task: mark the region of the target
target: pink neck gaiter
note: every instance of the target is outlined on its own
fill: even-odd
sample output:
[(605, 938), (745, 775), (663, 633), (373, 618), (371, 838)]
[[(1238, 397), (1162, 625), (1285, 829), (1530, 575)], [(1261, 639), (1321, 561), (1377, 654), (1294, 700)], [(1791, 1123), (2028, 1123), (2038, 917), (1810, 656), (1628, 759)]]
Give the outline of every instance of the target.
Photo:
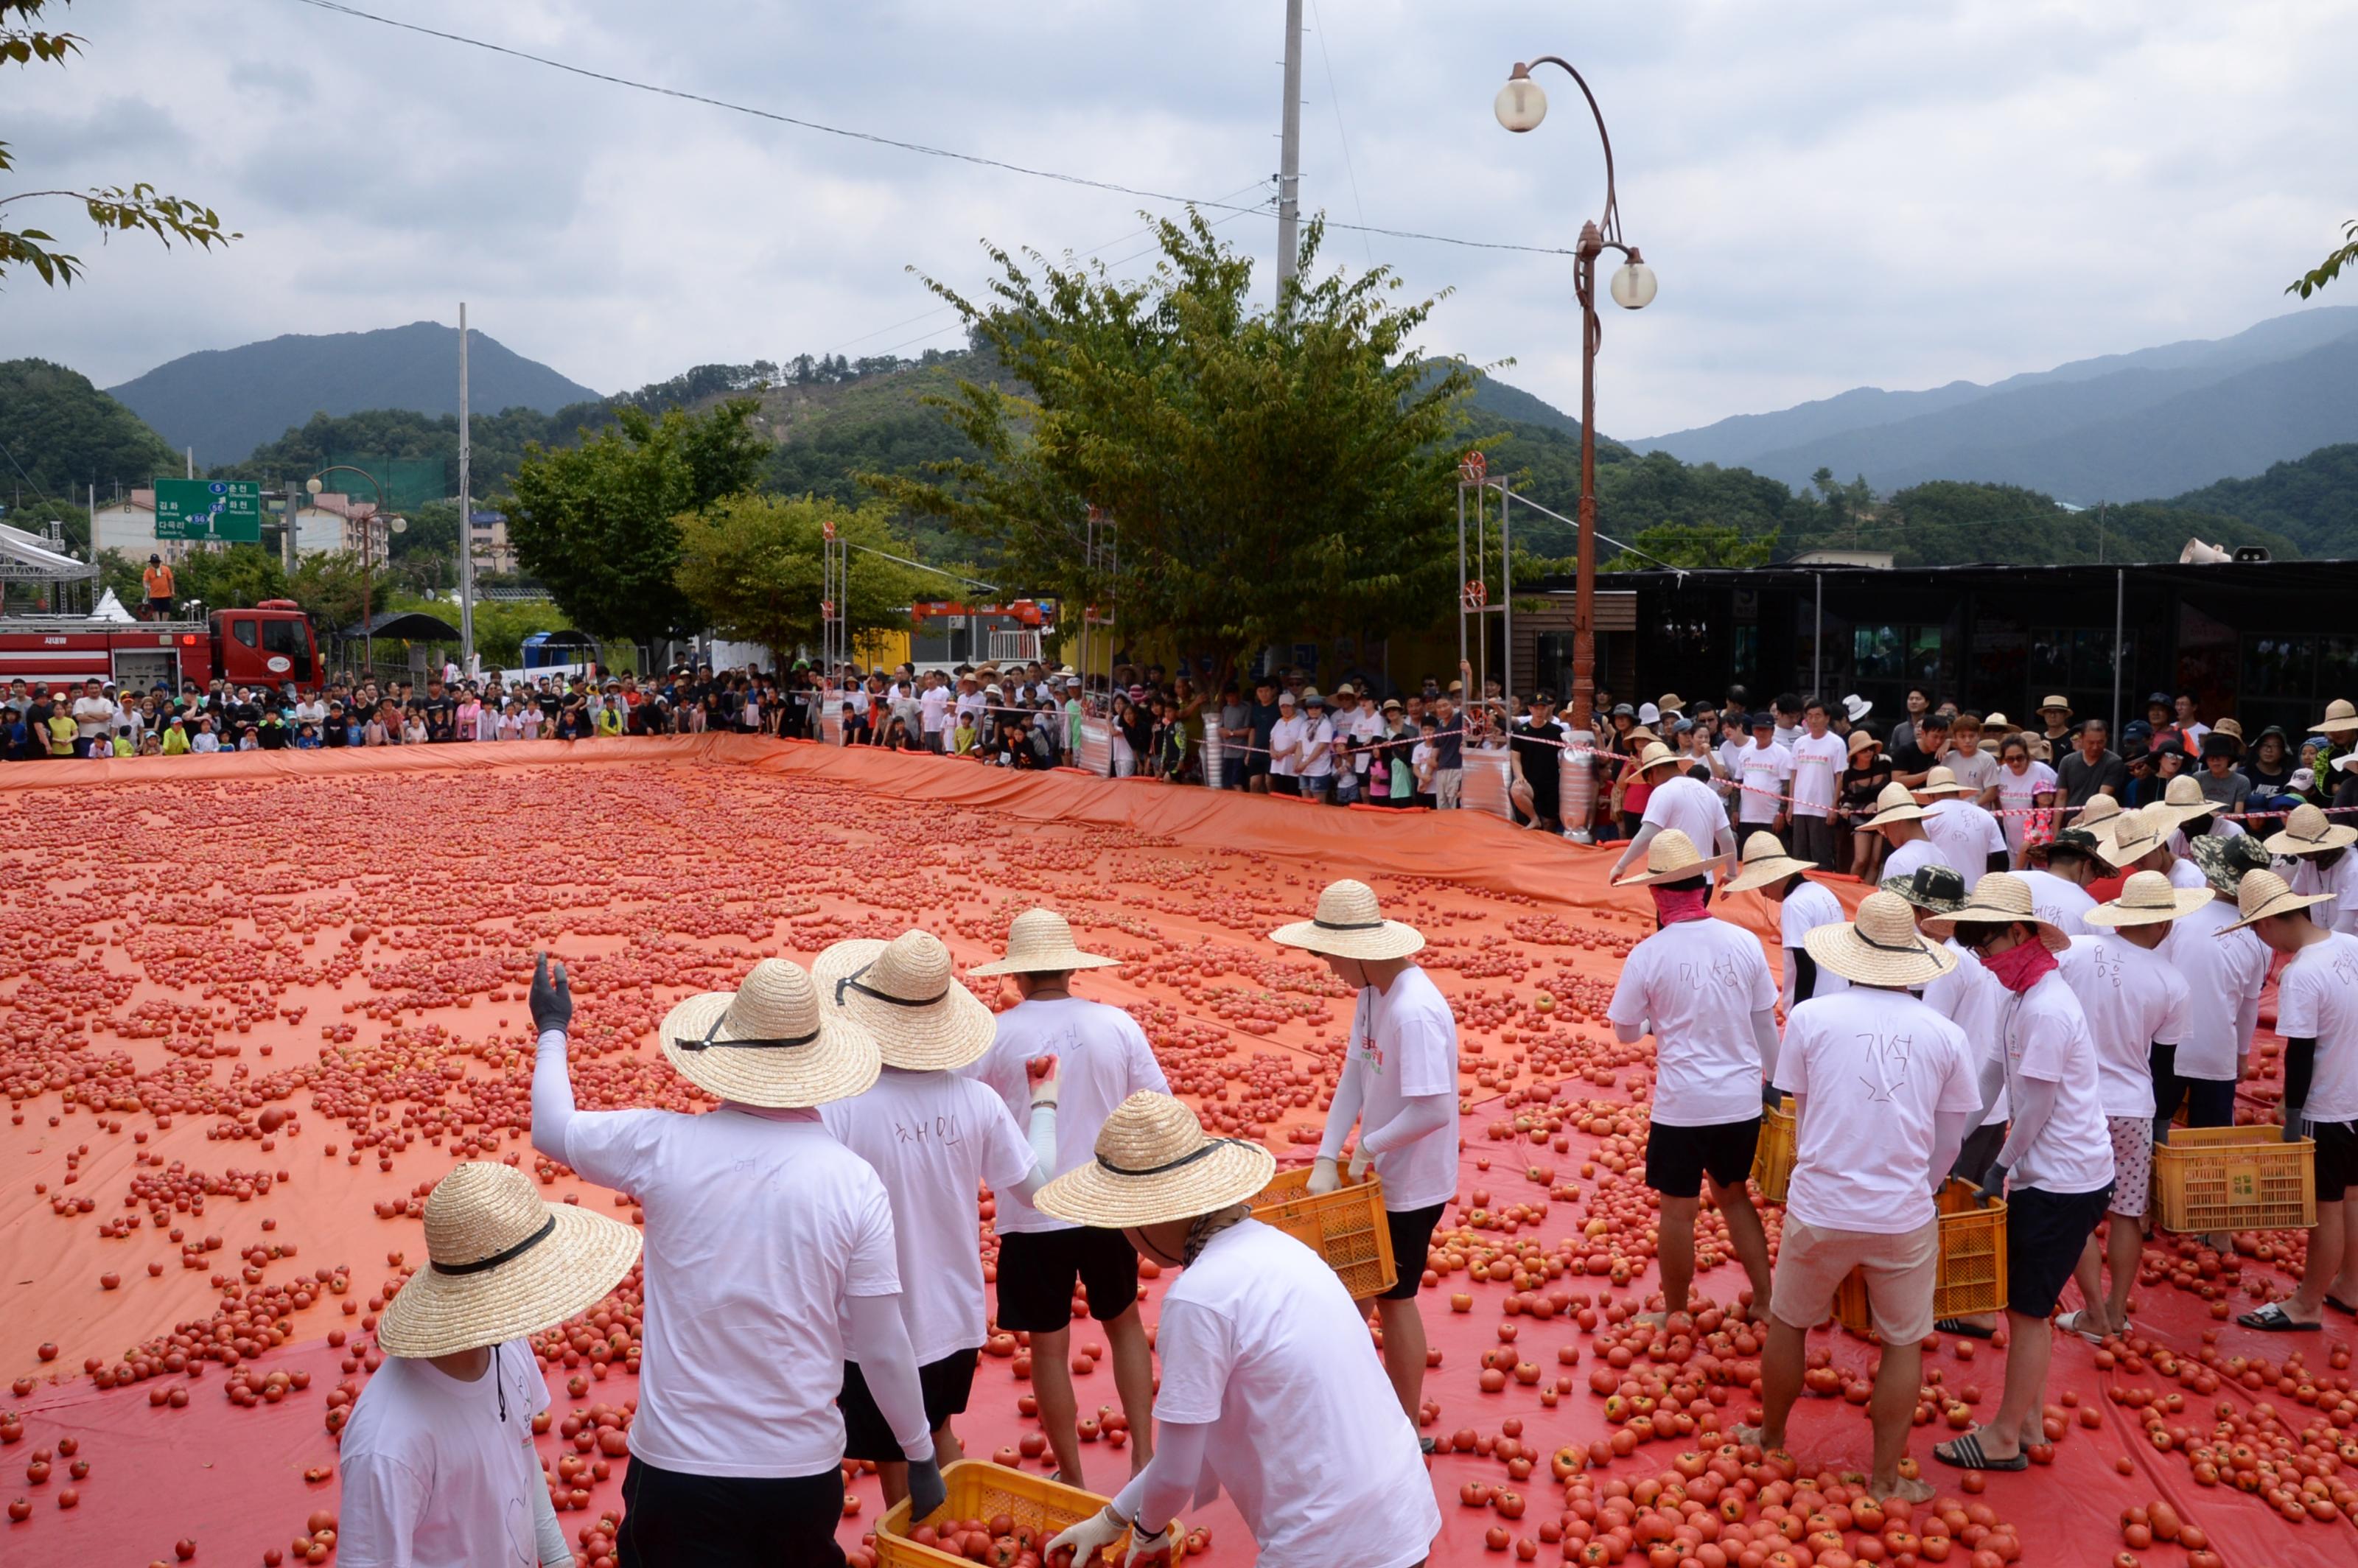
[(1668, 890), (1658, 886), (1650, 889), (1661, 925), (1707, 918), (1708, 889)]
[(2047, 974), (2060, 968), (2057, 959), (2040, 940), (2035, 937), (1998, 956), (1982, 960), (1985, 968), (2007, 989), (2017, 994), (2023, 994)]

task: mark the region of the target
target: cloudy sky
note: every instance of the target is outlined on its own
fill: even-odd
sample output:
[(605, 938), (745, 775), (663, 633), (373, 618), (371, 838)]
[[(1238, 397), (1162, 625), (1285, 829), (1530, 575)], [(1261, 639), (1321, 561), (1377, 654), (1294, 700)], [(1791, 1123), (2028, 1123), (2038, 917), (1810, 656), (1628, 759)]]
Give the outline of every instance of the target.
[[(1542, 75), (1555, 112), (1531, 135), (1508, 135), (1489, 106), (1513, 59), (1558, 52), (1587, 75), (1613, 132), (1625, 228), (1661, 278), (1655, 306), (1606, 320), (1598, 425), (1622, 437), (1658, 433), (1870, 384), (1915, 388), (2234, 330), (2299, 307), (2279, 292), (2358, 211), (2346, 140), (2358, 8), (2332, 0), (1651, 0), (1642, 6), (1510, 0), (1310, 0), (1303, 91), (1303, 201), (1342, 222), (1561, 247), (1603, 200), (1596, 133), (1566, 78)], [(20, 274), (0, 298), (0, 354), (55, 358), (112, 385), (180, 353), (273, 336), (452, 319), (462, 297), (481, 330), (600, 390), (633, 387), (701, 362), (918, 351), (959, 341), (910, 268), (970, 286), (985, 272), (980, 241), (1091, 253), (1137, 272), (1141, 199), (898, 151), (599, 82), (285, 0), (84, 0), (55, 18), (90, 39), (75, 65), (11, 72), (0, 121), (24, 188), (145, 180), (211, 201), (245, 238), (224, 254), (167, 254), (133, 237), (102, 247), (71, 208), (49, 205), (44, 224), (92, 265), (86, 282), (52, 292)], [(1283, 0), (360, 0), (361, 8), (744, 105), (1146, 189), (1252, 203), (1276, 168)], [(1577, 328), (1564, 258), (1336, 232), (1329, 264), (1391, 266), (1419, 294), (1453, 290), (1430, 324), (1429, 349), (1518, 362), (1503, 375), (1568, 408), (1578, 401)], [(1274, 219), (1221, 212), (1221, 233), (1269, 265)]]

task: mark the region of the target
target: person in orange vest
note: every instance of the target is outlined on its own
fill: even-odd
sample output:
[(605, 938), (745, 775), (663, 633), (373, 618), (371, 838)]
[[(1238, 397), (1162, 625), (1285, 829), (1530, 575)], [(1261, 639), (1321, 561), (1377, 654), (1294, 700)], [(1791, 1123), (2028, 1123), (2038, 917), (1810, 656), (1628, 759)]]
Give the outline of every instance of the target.
[(158, 554), (152, 554), (143, 574), (143, 589), (148, 619), (168, 620), (172, 610), (176, 585), (172, 569)]

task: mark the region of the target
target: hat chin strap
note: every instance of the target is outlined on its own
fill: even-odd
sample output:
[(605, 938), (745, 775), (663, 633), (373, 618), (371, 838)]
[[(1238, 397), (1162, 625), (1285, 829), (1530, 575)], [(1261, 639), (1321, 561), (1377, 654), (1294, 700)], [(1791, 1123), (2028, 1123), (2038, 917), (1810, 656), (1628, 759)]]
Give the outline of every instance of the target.
[(934, 1006), (946, 999), (950, 992), (948, 987), (928, 998), (912, 999), (894, 996), (860, 983), (860, 977), (865, 975), (874, 966), (872, 961), (836, 981), (835, 1000), (838, 1008), (844, 1004), (847, 990), (855, 990), (870, 998), (900, 1007), (919, 1008)]
[(1225, 1146), (1247, 1147), (1243, 1141), (1231, 1138), (1221, 1138), (1208, 1141), (1191, 1152), (1158, 1165), (1142, 1168), (1130, 1168), (1115, 1164), (1101, 1154), (1096, 1156), (1097, 1163), (1108, 1173), (1124, 1177), (1141, 1178), (1163, 1173), (1182, 1168), (1216, 1152)]
[(700, 1040), (674, 1039), (673, 1044), (683, 1052), (699, 1052), (713, 1048), (749, 1049), (784, 1049), (806, 1045), (819, 1039), (821, 1029), (816, 1028), (802, 1035), (790, 1037), (719, 1040), (715, 1037), (727, 1020), (725, 1011), (713, 1022)]

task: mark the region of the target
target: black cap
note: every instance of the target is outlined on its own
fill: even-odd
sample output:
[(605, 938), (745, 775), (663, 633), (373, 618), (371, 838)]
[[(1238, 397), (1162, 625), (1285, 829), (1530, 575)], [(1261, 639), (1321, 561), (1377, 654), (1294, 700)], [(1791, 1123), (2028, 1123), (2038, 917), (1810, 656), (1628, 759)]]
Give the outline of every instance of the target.
[(1879, 885), (1881, 891), (1896, 894), (1912, 905), (1940, 914), (1953, 913), (1966, 902), (1967, 891), (1962, 873), (1946, 865), (1927, 864), (1917, 867), (1908, 877), (1886, 879)]

